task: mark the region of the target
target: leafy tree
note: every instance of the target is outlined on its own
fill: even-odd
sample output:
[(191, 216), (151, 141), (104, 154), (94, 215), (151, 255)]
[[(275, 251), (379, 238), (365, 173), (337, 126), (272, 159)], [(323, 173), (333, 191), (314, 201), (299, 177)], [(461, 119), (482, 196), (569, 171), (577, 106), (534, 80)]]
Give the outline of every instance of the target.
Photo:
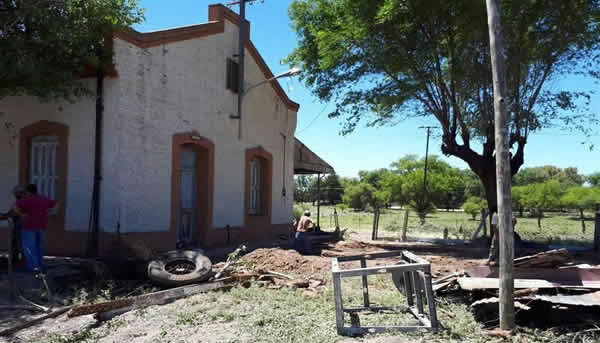
[[(368, 126), (394, 124), (411, 117), (433, 117), (438, 121), (442, 132), (442, 153), (464, 160), (483, 183), (490, 210), (496, 206), (495, 144), (491, 69), (485, 2), (466, 0), (445, 1), (391, 0), (296, 0), (291, 3), (289, 13), (298, 38), (298, 46), (288, 58), (288, 62), (302, 66), (304, 81), (321, 100), (336, 102), (336, 108), (329, 114), (330, 118), (345, 117), (344, 134), (352, 132), (360, 122), (366, 120)], [(588, 120), (596, 119), (588, 110), (590, 93), (552, 88), (550, 82), (575, 74), (599, 77), (600, 26), (598, 22), (600, 3), (596, 0), (558, 1), (548, 0), (502, 1), (503, 30), (506, 37), (506, 83), (509, 97), (505, 99), (510, 118), (509, 123), (512, 175), (516, 174), (524, 161), (524, 149), (529, 133), (546, 127), (563, 125), (589, 133)], [(473, 145), (482, 144), (481, 153)]]
[(593, 188), (585, 187), (572, 187), (563, 195), (562, 199), (562, 203), (569, 208), (575, 209), (579, 211), (580, 215), (581, 223), (582, 227), (582, 231), (584, 234), (586, 229), (585, 225), (585, 221), (584, 210), (589, 209), (593, 209), (600, 200), (600, 194), (597, 189)]
[(402, 205), (407, 204), (408, 200), (405, 193), (403, 193), (403, 185), (402, 187), (403, 180), (403, 176), (393, 173), (387, 173), (381, 181), (382, 190), (383, 189), (389, 192), (390, 196), (390, 201), (397, 204)]
[(382, 181), (389, 172), (388, 170), (384, 168), (374, 170), (370, 171), (359, 171), (359, 176), (360, 182), (364, 182), (370, 184), (377, 189), (381, 189), (382, 185), (381, 184)]
[(557, 180), (551, 180), (543, 183), (528, 185), (525, 189), (526, 193), (524, 199), (525, 204), (530, 208), (535, 208), (538, 219), (538, 227), (541, 228), (541, 220), (542, 220), (544, 211), (555, 209), (561, 206), (561, 199), (563, 192), (563, 188)]
[(585, 177), (586, 182), (587, 182), (592, 186), (600, 186), (600, 172), (596, 172)]
[(465, 198), (476, 197), (485, 197), (485, 191), (481, 182), (477, 175), (470, 170), (466, 169), (461, 171), (461, 177), (465, 186)]
[(424, 170), (418, 170), (403, 176), (403, 191), (408, 200), (409, 205), (418, 215), (422, 224), (426, 223), (425, 222), (426, 215), (435, 211), (434, 199), (438, 193), (439, 178), (440, 178), (439, 174), (428, 174), (428, 182), (427, 193), (424, 192)]
[(307, 175), (299, 175), (294, 178), (295, 183), (294, 192), (294, 201), (299, 202), (307, 202), (311, 198), (309, 190), (309, 186), (311, 181), (311, 177)]
[(528, 189), (524, 186), (514, 186), (516, 187), (512, 187), (511, 194), (512, 205), (512, 209), (515, 209), (519, 211), (519, 216), (523, 218), (523, 213), (525, 205), (525, 198), (527, 194)]
[(73, 100), (77, 97), (91, 93), (81, 76), (88, 70), (104, 70), (112, 65), (111, 51), (105, 48), (105, 39), (111, 36), (114, 31), (128, 29), (131, 25), (143, 21), (143, 11), (138, 8), (137, 0), (122, 0), (118, 1), (106, 0), (0, 0), (0, 99), (7, 96), (29, 95), (49, 100), (54, 99)]
[(477, 215), (481, 213), (481, 210), (487, 209), (487, 202), (485, 199), (477, 197), (470, 197), (463, 205), (462, 207), (465, 213), (469, 214), (471, 215), (473, 220), (475, 220)]
[(324, 192), (324, 196), (328, 203), (334, 205), (342, 201), (344, 190), (341, 183), (338, 175), (334, 173), (329, 175), (323, 180), (325, 190)]
[[(465, 186), (460, 170), (451, 166), (436, 155), (431, 155), (428, 160), (427, 194), (435, 206), (439, 208), (455, 208), (460, 206), (464, 200)], [(410, 193), (402, 188), (404, 178), (415, 173), (420, 172), (421, 178), (424, 172), (425, 162), (424, 158), (420, 159), (415, 155), (408, 155), (391, 164), (392, 168), (390, 173), (384, 177), (382, 182), (383, 186), (391, 192), (393, 200), (401, 203), (405, 203), (410, 200), (414, 201), (416, 196), (422, 196), (422, 194)], [(422, 193), (425, 188), (421, 188)]]
[(564, 168), (565, 169), (550, 165), (547, 166), (524, 168), (515, 175), (513, 179), (513, 184), (516, 186), (523, 186), (538, 183), (542, 183), (549, 180), (556, 180), (565, 187), (581, 186), (584, 181), (584, 176), (579, 174), (576, 168), (572, 167)]
[(365, 210), (367, 206), (373, 202), (374, 195), (377, 190), (371, 184), (365, 183), (360, 183), (356, 185), (352, 185), (345, 189), (345, 192), (343, 198), (345, 204), (352, 208), (356, 210)]

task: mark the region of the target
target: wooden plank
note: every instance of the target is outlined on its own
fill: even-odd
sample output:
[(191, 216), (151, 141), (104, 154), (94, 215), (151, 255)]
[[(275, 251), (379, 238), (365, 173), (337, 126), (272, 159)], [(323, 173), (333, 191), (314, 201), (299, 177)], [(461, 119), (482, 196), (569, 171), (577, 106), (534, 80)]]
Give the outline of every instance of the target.
[(341, 282), (341, 275), (334, 273), (332, 277), (333, 288), (334, 294), (335, 312), (336, 318), (336, 325), (338, 334), (342, 334), (344, 327), (344, 314), (342, 293)]
[(341, 335), (358, 336), (368, 334), (374, 334), (390, 332), (413, 332), (423, 330), (431, 330), (431, 327), (421, 326), (390, 326), (386, 327), (374, 326), (370, 326), (366, 327), (355, 328), (351, 327), (343, 328), (340, 333)]
[(392, 307), (388, 306), (378, 306), (362, 307), (358, 307), (344, 308), (343, 311), (348, 313), (353, 312), (368, 312), (389, 311), (406, 311), (410, 308), (407, 306), (399, 305), (401, 306), (396, 306)]
[(431, 327), (431, 323), (429, 319), (423, 313), (419, 313), (417, 309), (413, 308), (409, 308), (410, 313), (412, 313), (415, 318), (425, 327)]
[(413, 290), (411, 273), (409, 272), (404, 272), (403, 275), (404, 277), (405, 295), (407, 299), (408, 306), (413, 306)]
[(339, 258), (335, 257), (331, 259), (332, 267), (332, 272), (339, 272), (339, 264), (338, 262)]
[(57, 317), (63, 314), (73, 307), (69, 306), (67, 307), (60, 308), (50, 313), (43, 316), (17, 325), (11, 328), (1, 331), (0, 332), (0, 337), (5, 336), (11, 335), (21, 330), (32, 326), (42, 322), (48, 319)]
[[(363, 300), (365, 308), (370, 306), (369, 298), (368, 285), (367, 275), (363, 275), (362, 278), (362, 284)], [(363, 256), (360, 261), (361, 265), (361, 268), (367, 268), (367, 265), (366, 260)]]
[(391, 251), (387, 252), (379, 252), (371, 253), (356, 255), (349, 255), (337, 257), (339, 262), (343, 262), (359, 260), (363, 258), (367, 259), (368, 260), (380, 258), (386, 258), (400, 256), (402, 255), (402, 251)]
[[(476, 278), (464, 277), (457, 280), (460, 286), (464, 290), (487, 289), (499, 289), (499, 278)], [(521, 289), (532, 288), (556, 288), (561, 286), (549, 282), (544, 280), (528, 279), (515, 279), (514, 282), (515, 288)]]
[(423, 289), (422, 280), (418, 271), (415, 271), (410, 273), (413, 281), (414, 289), (416, 297), (416, 303), (417, 309), (419, 314), (423, 314), (423, 308), (424, 310), (423, 303)]
[(69, 313), (69, 317), (73, 317), (102, 312), (112, 311), (121, 308), (132, 306), (143, 307), (160, 304), (203, 292), (225, 288), (228, 287), (222, 282), (215, 282), (211, 283), (207, 283), (180, 287), (129, 298), (101, 303), (78, 306), (74, 307)]
[(343, 277), (354, 277), (366, 275), (373, 275), (378, 274), (389, 273), (393, 271), (397, 271), (401, 272), (421, 270), (430, 266), (428, 263), (426, 264), (414, 264), (394, 265), (378, 266), (365, 268), (341, 270), (332, 272), (340, 275)]
[(406, 261), (406, 259), (410, 260), (407, 262), (414, 263), (425, 264), (429, 265), (429, 262), (426, 260), (408, 251), (404, 251), (402, 252), (403, 258), (404, 256)]
[(423, 275), (425, 289), (425, 293), (429, 310), (429, 314), (430, 324), (436, 330), (438, 326), (438, 321), (437, 316), (435, 300), (432, 287), (431, 280), (431, 275), (428, 273)]

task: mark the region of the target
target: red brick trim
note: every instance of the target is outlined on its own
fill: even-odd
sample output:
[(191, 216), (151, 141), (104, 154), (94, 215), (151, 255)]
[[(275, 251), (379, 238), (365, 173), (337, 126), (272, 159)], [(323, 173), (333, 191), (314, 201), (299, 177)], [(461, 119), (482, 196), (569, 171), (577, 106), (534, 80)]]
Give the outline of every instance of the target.
[(197, 179), (199, 188), (197, 201), (198, 211), (198, 219), (203, 221), (198, 223), (198, 227), (196, 231), (196, 237), (198, 245), (202, 245), (208, 232), (212, 225), (213, 202), (214, 196), (215, 147), (213, 142), (201, 136), (197, 132), (193, 131), (192, 132), (180, 133), (173, 135), (172, 151), (171, 212), (170, 228), (168, 238), (172, 243), (174, 248), (177, 237), (177, 218), (179, 210), (180, 184), (180, 180), (179, 176), (180, 172), (181, 153), (183, 146), (192, 146), (199, 152), (198, 157)]
[(37, 136), (50, 135), (58, 136), (59, 142), (59, 149), (57, 159), (57, 165), (59, 173), (59, 179), (56, 191), (57, 199), (54, 199), (60, 202), (57, 215), (49, 217), (48, 229), (51, 235), (65, 230), (65, 216), (67, 204), (67, 197), (68, 157), (68, 145), (69, 127), (61, 123), (42, 120), (22, 128), (20, 132), (19, 161), (19, 181), (21, 185), (27, 185), (30, 181), (30, 173), (31, 143), (33, 138)]
[[(221, 4), (209, 5), (209, 23), (146, 33), (142, 33), (132, 30), (117, 32), (114, 36), (142, 48), (146, 48), (174, 42), (209, 36), (214, 34), (223, 33), (225, 29), (225, 19), (239, 26), (240, 19), (238, 14)], [(248, 35), (246, 47), (253, 58), (259, 67), (266, 79), (274, 77), (272, 72), (250, 39), (250, 22), (246, 21)], [(272, 80), (270, 83), (276, 93), (290, 110), (297, 112), (299, 109), (299, 104), (291, 100), (287, 95), (277, 80)]]
[(165, 30), (146, 33), (142, 33), (134, 30), (116, 32), (114, 36), (142, 48), (146, 48), (181, 41), (208, 36), (224, 32), (224, 21), (214, 22)]
[[(261, 226), (271, 226), (272, 208), (272, 183), (273, 175), (272, 171), (273, 159), (272, 154), (261, 147), (247, 149), (245, 155), (245, 187), (244, 191), (245, 195), (244, 204), (244, 227), (247, 229), (255, 229)], [(257, 216), (248, 214), (250, 194), (250, 161), (257, 157), (261, 159), (262, 180), (262, 187), (261, 192), (262, 196), (261, 201), (261, 208), (263, 212)]]

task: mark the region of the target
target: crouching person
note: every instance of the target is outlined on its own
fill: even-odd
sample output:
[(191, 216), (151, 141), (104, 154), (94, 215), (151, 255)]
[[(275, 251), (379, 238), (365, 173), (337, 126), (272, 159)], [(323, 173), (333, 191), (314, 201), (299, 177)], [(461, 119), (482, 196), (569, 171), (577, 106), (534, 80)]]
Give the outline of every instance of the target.
[(311, 236), (311, 232), (314, 231), (314, 223), (310, 217), (311, 215), (310, 211), (305, 211), (303, 216), (299, 219), (297, 223), (294, 244), (294, 249), (299, 252), (304, 254), (308, 254), (312, 253), (312, 246), (310, 238)]

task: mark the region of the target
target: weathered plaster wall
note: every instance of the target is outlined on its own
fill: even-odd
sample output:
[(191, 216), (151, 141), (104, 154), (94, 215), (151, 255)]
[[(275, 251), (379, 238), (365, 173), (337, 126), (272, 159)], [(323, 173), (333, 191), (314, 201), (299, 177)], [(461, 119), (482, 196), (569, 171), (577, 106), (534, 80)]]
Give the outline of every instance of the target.
[[(242, 140), (237, 139), (238, 121), (228, 117), (237, 113), (237, 96), (226, 89), (226, 59), (237, 52), (237, 26), (227, 23), (225, 33), (143, 49), (117, 38), (114, 44), (120, 83), (120, 125), (118, 129), (120, 146), (115, 161), (120, 167), (118, 181), (120, 191), (119, 209), (121, 232), (165, 231), (169, 229), (171, 210), (172, 136), (176, 133), (194, 131), (215, 143), (215, 170), (213, 212), (213, 228), (242, 226), (244, 221), (245, 149), (261, 146), (273, 155), (272, 224), (288, 223), (292, 213), (293, 179), (293, 137), (297, 114), (288, 111), (272, 88), (267, 84), (253, 89), (245, 99)], [(247, 52), (246, 72), (248, 85), (264, 80), (264, 75)], [(285, 175), (283, 168), (283, 139), (281, 134), (287, 135)], [(285, 178), (286, 197), (281, 196)]]
[[(35, 98), (27, 96), (4, 98), (0, 103), (0, 122), (15, 125), (10, 130), (3, 127), (0, 136), (0, 197), (0, 211), (4, 211), (12, 205), (13, 201), (11, 190), (19, 181), (19, 131), (24, 127), (42, 120), (52, 121), (64, 124), (69, 127), (68, 150), (67, 193), (66, 204), (66, 229), (70, 231), (87, 231), (88, 225), (93, 177), (95, 112), (95, 97), (85, 97), (74, 103), (62, 102), (41, 102)], [(105, 84), (107, 99), (105, 106), (105, 133), (104, 150), (109, 157), (116, 148), (116, 142), (109, 126), (116, 112), (116, 104), (118, 100), (113, 95), (117, 83), (116, 79), (106, 79)], [(106, 206), (110, 208), (115, 195), (107, 191), (103, 200)], [(86, 80), (89, 89), (95, 90), (95, 79)], [(112, 176), (109, 170), (104, 180), (110, 182)]]

